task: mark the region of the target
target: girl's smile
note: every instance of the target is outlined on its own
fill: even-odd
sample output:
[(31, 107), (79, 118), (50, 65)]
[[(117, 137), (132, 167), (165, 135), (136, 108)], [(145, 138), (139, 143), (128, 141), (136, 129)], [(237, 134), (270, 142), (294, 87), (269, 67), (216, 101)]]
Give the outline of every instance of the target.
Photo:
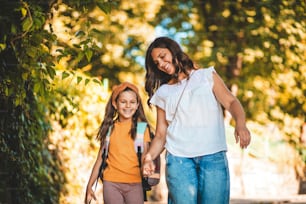
[(134, 115), (137, 110), (139, 104), (137, 100), (137, 96), (136, 93), (130, 90), (126, 91), (123, 91), (119, 96), (116, 103), (116, 107), (115, 108), (117, 109), (119, 116), (119, 121), (121, 122), (129, 120), (131, 120), (133, 115)]

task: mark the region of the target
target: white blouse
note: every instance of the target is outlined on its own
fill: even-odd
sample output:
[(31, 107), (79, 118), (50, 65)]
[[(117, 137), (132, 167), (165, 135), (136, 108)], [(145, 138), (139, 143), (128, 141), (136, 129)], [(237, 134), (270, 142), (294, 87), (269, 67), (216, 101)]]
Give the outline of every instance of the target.
[(225, 134), (224, 121), (222, 109), (220, 104), (215, 97), (212, 89), (213, 85), (213, 72), (215, 72), (214, 66), (208, 68), (195, 70), (191, 73), (190, 78), (178, 106), (175, 118), (173, 118), (180, 96), (186, 84), (187, 79), (185, 79), (176, 84), (169, 85), (167, 84), (162, 85), (151, 98), (150, 102), (164, 110), (166, 115), (166, 119), (169, 125), (167, 130), (166, 143), (165, 148), (172, 154), (176, 156), (187, 157), (195, 157), (215, 153), (220, 151), (227, 150)]

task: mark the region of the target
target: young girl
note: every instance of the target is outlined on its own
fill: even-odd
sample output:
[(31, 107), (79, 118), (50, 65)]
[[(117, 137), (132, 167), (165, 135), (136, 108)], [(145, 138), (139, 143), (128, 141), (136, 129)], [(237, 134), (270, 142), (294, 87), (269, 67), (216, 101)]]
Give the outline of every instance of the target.
[(235, 122), (235, 137), (241, 148), (246, 148), (249, 144), (251, 139), (249, 131), (246, 126), (245, 115), (243, 108), (237, 98), (231, 94), (213, 67), (205, 69), (198, 69), (194, 64), (187, 54), (183, 52), (178, 43), (171, 39), (166, 37), (161, 37), (154, 40), (150, 45), (146, 54), (146, 90), (149, 96), (149, 103), (155, 105), (157, 109), (157, 123), (155, 135), (149, 150), (147, 154), (144, 158), (143, 169), (143, 174), (148, 176), (151, 175), (155, 167), (152, 161), (165, 147), (167, 151), (166, 154), (166, 179), (168, 187), (168, 204), (229, 204), (230, 186), (229, 171), (226, 154), (227, 148), (225, 136), (224, 120), (221, 106), (228, 110), (232, 115)]
[[(108, 102), (106, 107), (104, 119), (100, 127), (96, 138), (101, 141), (100, 149), (96, 161), (94, 165), (87, 185), (85, 199), (85, 204), (89, 204), (92, 199), (96, 200), (96, 198), (92, 187), (98, 176), (99, 172), (99, 168), (102, 162), (103, 145), (109, 129), (111, 129), (110, 140), (107, 161), (106, 159), (107, 166), (103, 174), (103, 194), (104, 204), (143, 204), (144, 202), (141, 173), (137, 155), (134, 148), (134, 142), (136, 135), (137, 121), (147, 122), (138, 90), (136, 86), (127, 82), (125, 82), (114, 88), (111, 97)], [(144, 146), (143, 155), (147, 151), (150, 139), (148, 126), (144, 135)]]

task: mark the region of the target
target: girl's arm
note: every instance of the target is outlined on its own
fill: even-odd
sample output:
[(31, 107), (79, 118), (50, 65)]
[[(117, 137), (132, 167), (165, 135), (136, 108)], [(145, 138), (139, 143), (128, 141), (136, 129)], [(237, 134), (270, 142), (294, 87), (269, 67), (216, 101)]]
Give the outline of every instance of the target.
[(213, 91), (217, 99), (222, 105), (224, 108), (230, 112), (232, 116), (235, 121), (235, 136), (236, 142), (237, 144), (240, 140), (240, 146), (241, 148), (245, 148), (250, 144), (251, 138), (250, 133), (246, 126), (246, 122), (245, 113), (239, 101), (228, 89), (221, 78), (220, 77), (216, 72), (213, 72), (213, 78), (214, 82)]
[(92, 191), (92, 186), (93, 186), (98, 177), (100, 165), (102, 164), (102, 152), (103, 146), (100, 147), (97, 158), (92, 169), (92, 171), (86, 188), (85, 203), (85, 204), (89, 204), (92, 199), (96, 200), (96, 197), (93, 190)]
[(145, 154), (143, 162), (143, 174), (144, 176), (148, 176), (154, 173), (155, 166), (154, 165), (153, 160), (164, 150), (164, 146), (166, 141), (166, 133), (168, 125), (166, 118), (165, 112), (161, 108), (157, 107), (157, 120), (155, 136), (151, 143), (148, 153)]

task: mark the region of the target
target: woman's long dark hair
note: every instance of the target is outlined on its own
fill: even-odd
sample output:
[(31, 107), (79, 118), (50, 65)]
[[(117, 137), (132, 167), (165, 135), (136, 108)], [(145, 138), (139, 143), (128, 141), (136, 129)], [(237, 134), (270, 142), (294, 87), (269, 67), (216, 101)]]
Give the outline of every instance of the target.
[[(146, 72), (145, 81), (145, 89), (149, 97), (147, 102), (150, 107), (150, 100), (153, 95), (158, 88), (163, 84), (168, 83), (172, 79), (178, 80), (178, 74), (182, 72), (189, 77), (189, 70), (195, 69), (194, 63), (187, 54), (183, 52), (181, 48), (177, 42), (167, 37), (159, 37), (154, 40), (147, 49), (145, 61)], [(171, 52), (173, 60), (172, 62), (175, 68), (175, 75), (169, 75), (166, 73), (159, 70), (157, 66), (154, 62), (151, 55), (153, 48), (166, 48)]]
[[(99, 128), (99, 130), (96, 137), (101, 143), (101, 145), (103, 145), (107, 134), (111, 126), (113, 129), (115, 121), (118, 120), (119, 115), (118, 114), (115, 108), (112, 104), (112, 98), (113, 92), (106, 106), (105, 111), (104, 119), (101, 124)], [(137, 101), (139, 104), (137, 109), (135, 113), (132, 118), (132, 126), (130, 132), (133, 141), (136, 137), (137, 122), (141, 121), (143, 122), (147, 122), (144, 111), (141, 99), (138, 93), (136, 93), (137, 97)], [(120, 93), (117, 97), (116, 99), (116, 103), (121, 93), (127, 91), (131, 91), (135, 92), (132, 89), (127, 87), (122, 91)]]

